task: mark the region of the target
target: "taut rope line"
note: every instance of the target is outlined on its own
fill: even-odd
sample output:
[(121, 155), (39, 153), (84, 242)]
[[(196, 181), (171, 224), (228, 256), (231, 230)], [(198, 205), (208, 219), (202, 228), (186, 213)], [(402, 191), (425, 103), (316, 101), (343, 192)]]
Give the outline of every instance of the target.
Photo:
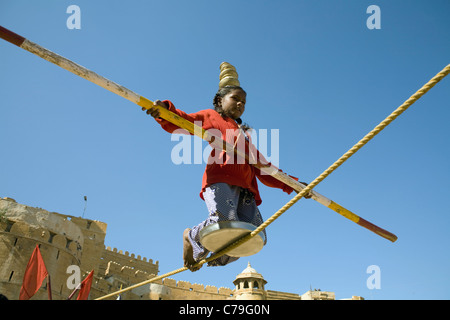
[[(333, 172), (367, 143), (393, 121), (429, 90), (446, 76), (450, 73), (450, 64), (449, 64), (413, 95), (394, 111), (384, 120), (358, 142), (327, 169), (286, 204), (257, 228), (246, 236), (240, 239), (221, 251), (209, 257), (198, 262), (194, 267), (198, 267), (223, 255), (249, 240), (267, 227), (291, 207), (299, 200)], [(95, 300), (101, 300), (158, 280), (162, 279), (181, 272), (188, 270), (188, 268), (184, 267), (165, 274), (164, 274), (126, 288), (98, 298)]]

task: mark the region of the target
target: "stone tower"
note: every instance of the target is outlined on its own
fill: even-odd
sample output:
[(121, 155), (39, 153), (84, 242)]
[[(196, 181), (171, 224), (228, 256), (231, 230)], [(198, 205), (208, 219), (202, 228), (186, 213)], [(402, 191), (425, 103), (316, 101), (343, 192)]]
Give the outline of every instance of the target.
[(234, 295), (236, 300), (266, 300), (266, 292), (264, 287), (267, 282), (262, 275), (258, 273), (255, 269), (251, 267), (250, 262), (249, 262), (247, 267), (239, 274), (238, 274), (233, 282), (236, 287)]
[[(95, 253), (100, 257), (104, 247), (103, 243), (106, 233), (106, 224), (102, 222), (78, 218), (20, 204), (10, 198), (0, 199), (0, 292), (10, 299), (18, 299), (27, 263), (35, 247), (39, 246), (46, 267), (51, 277), (51, 286), (53, 299), (57, 300), (66, 299), (72, 291), (67, 286), (67, 267), (71, 265), (79, 266), (83, 275), (93, 269), (98, 273), (99, 258), (95, 259)], [(31, 299), (36, 300), (48, 300), (47, 291), (42, 287)]]

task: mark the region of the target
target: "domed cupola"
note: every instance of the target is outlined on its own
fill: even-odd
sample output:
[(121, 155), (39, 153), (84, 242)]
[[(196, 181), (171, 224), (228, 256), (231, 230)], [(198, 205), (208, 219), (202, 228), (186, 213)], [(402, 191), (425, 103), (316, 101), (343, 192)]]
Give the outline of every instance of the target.
[(236, 300), (265, 300), (266, 296), (264, 287), (267, 282), (262, 275), (258, 273), (255, 269), (251, 267), (250, 262), (249, 262), (247, 267), (239, 274), (238, 274), (233, 282), (237, 286), (234, 294)]

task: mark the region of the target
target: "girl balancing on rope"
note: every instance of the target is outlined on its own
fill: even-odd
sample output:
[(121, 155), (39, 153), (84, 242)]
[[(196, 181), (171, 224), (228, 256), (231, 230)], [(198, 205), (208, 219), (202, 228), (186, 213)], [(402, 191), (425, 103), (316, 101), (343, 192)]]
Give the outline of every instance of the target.
[[(222, 148), (213, 147), (203, 176), (202, 187), (200, 197), (205, 201), (209, 214), (206, 220), (191, 228), (184, 229), (183, 238), (183, 254), (184, 266), (193, 271), (199, 270), (193, 266), (208, 255), (209, 251), (204, 248), (200, 242), (199, 232), (208, 225), (222, 221), (241, 221), (249, 223), (257, 227), (264, 222), (258, 208), (262, 201), (258, 189), (256, 177), (264, 184), (270, 187), (278, 188), (289, 194), (294, 190), (289, 186), (269, 175), (263, 173), (257, 168), (249, 163), (249, 159), (253, 159), (265, 165), (270, 165), (251, 143), (250, 137), (247, 126), (242, 125), (241, 117), (245, 111), (246, 93), (234, 80), (235, 85), (223, 85), (216, 94), (213, 100), (214, 109), (207, 109), (194, 113), (188, 114), (178, 109), (168, 100), (162, 101), (156, 100), (153, 104), (163, 107), (185, 119), (200, 124), (204, 130), (210, 130), (221, 135), (221, 139), (235, 146), (245, 146), (246, 155), (250, 155), (246, 159), (240, 158), (225, 152)], [(160, 114), (158, 108), (149, 108), (146, 113), (154, 117), (164, 130), (171, 133), (180, 128), (166, 120), (159, 118)], [(209, 266), (223, 266), (239, 258), (224, 255), (208, 263)], [(263, 232), (267, 240), (265, 229)]]

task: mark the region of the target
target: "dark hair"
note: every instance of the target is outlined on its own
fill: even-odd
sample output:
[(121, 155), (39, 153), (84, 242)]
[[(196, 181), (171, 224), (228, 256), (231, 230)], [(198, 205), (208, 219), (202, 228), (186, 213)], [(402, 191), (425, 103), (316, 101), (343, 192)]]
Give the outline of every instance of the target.
[[(224, 118), (224, 114), (222, 109), (220, 105), (219, 104), (219, 99), (222, 98), (232, 91), (235, 90), (240, 90), (246, 94), (245, 90), (242, 87), (233, 85), (229, 85), (222, 88), (220, 88), (214, 97), (213, 101), (214, 109), (217, 112)], [(242, 124), (242, 122), (241, 118), (234, 119), (244, 131), (251, 129), (251, 127), (246, 124)]]

